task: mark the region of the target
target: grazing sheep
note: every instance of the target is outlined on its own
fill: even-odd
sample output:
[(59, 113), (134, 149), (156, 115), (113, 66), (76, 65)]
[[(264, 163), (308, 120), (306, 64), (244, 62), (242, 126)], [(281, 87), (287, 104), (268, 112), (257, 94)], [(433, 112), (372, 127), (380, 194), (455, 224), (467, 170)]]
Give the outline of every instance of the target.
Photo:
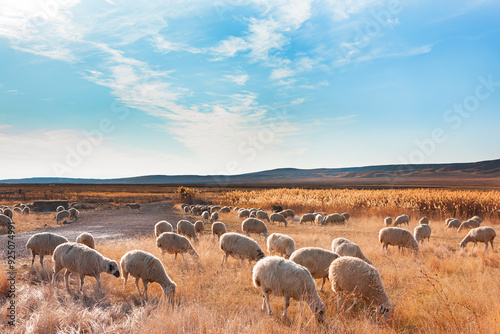
[(207, 211), (203, 211), (201, 215), (202, 216), (200, 217), (206, 221), (208, 221), (210, 218), (210, 213)]
[(126, 253), (120, 260), (120, 266), (122, 270), (122, 275), (124, 279), (123, 287), (125, 289), (129, 274), (136, 279), (135, 284), (140, 296), (142, 296), (138, 283), (141, 278), (144, 288), (145, 300), (148, 300), (147, 291), (147, 284), (155, 282), (161, 286), (166, 297), (173, 302), (173, 297), (175, 296), (176, 284), (169, 278), (163, 265), (159, 259), (147, 252), (140, 250), (133, 250)]
[(267, 227), (264, 222), (258, 219), (254, 218), (246, 218), (242, 223), (241, 227), (242, 231), (246, 233), (248, 237), (251, 233), (255, 233), (259, 235), (262, 234), (266, 239), (268, 235), (268, 231)]
[(387, 227), (380, 230), (379, 235), (379, 242), (383, 244), (383, 248), (388, 249), (388, 245), (392, 245), (397, 246), (400, 251), (404, 248), (409, 248), (417, 252), (419, 251), (419, 246), (413, 235), (407, 230), (401, 228), (395, 227)]
[(346, 221), (350, 219), (350, 214), (348, 213), (344, 213), (340, 214), (345, 218)]
[(332, 285), (332, 289), (337, 296), (337, 312), (343, 308), (346, 295), (354, 295), (356, 298), (353, 303), (345, 312), (349, 313), (357, 302), (357, 297), (370, 305), (377, 307), (377, 312), (382, 315), (387, 319), (391, 318), (393, 308), (385, 289), (380, 275), (376, 268), (362, 260), (355, 257), (340, 257), (331, 263), (329, 270), (329, 278)]
[(320, 290), (323, 291), (323, 287), (325, 283), (328, 278), (329, 269), (331, 262), (340, 256), (337, 253), (320, 248), (316, 247), (304, 247), (306, 248), (301, 248), (296, 251), (290, 256), (290, 260), (307, 268), (311, 274), (313, 278), (318, 279), (322, 279), (322, 282)]
[(233, 212), (234, 211), (238, 212), (240, 209), (241, 208), (237, 206), (233, 208)]
[(68, 242), (68, 239), (62, 236), (53, 233), (45, 232), (42, 233), (38, 233), (29, 238), (26, 245), (26, 249), (31, 250), (32, 255), (32, 259), (31, 268), (33, 268), (34, 260), (37, 253), (40, 257), (40, 264), (43, 269), (43, 259), (45, 255), (52, 255), (57, 246), (61, 245), (60, 244)]
[(0, 208), (0, 214), (4, 215), (3, 214), (3, 210), (4, 209)]
[(74, 273), (80, 275), (80, 291), (82, 291), (85, 276), (94, 276), (97, 282), (97, 290), (102, 293), (100, 278), (100, 274), (104, 272), (111, 274), (118, 278), (120, 275), (118, 264), (116, 261), (108, 259), (95, 250), (82, 244), (69, 242), (58, 245), (54, 251), (53, 258), (55, 263), (54, 268), (54, 272), (52, 280), (52, 285), (55, 285), (55, 282), (57, 275), (61, 269), (66, 268), (65, 279), (66, 287), (69, 292), (69, 274)]
[(415, 227), (414, 232), (414, 237), (416, 241), (420, 243), (420, 241), (424, 242), (427, 237), (429, 243), (430, 241), (431, 231), (431, 227), (427, 224), (423, 223), (425, 224), (421, 224)]
[(358, 245), (351, 241), (345, 238), (337, 238), (333, 240), (331, 245), (332, 251), (336, 253), (340, 256), (347, 256), (356, 257), (368, 263), (369, 264), (373, 264), (363, 253)]
[(464, 229), (469, 229), (476, 228), (480, 226), (480, 222), (476, 220), (472, 219), (469, 219), (469, 220), (462, 222), (458, 229), (457, 228), (457, 232), (459, 232)]
[(212, 232), (212, 235), (217, 235), (220, 241), (221, 234), (222, 236), (225, 232), (226, 234), (226, 227), (224, 223), (220, 222), (216, 222), (214, 223), (213, 223), (211, 228)]
[(250, 213), (249, 217), (256, 218), (256, 211), (250, 211)]
[(474, 248), (477, 244), (477, 242), (485, 242), (485, 250), (487, 250), (489, 241), (491, 243), (491, 247), (493, 250), (493, 241), (496, 236), (496, 232), (493, 228), (486, 226), (482, 226), (484, 227), (479, 227), (471, 229), (466, 236), (460, 243), (460, 247), (465, 248), (469, 242), (474, 242)]
[(396, 226), (404, 224), (409, 225), (409, 216), (405, 214), (397, 217), (394, 222), (394, 226)]
[(173, 232), (173, 227), (169, 222), (165, 221), (159, 221), (159, 222), (155, 224), (155, 235), (156, 237), (160, 236), (163, 232)]
[(67, 211), (70, 213), (70, 219), (76, 219), (74, 220), (78, 219), (79, 213), (79, 211), (75, 208), (71, 208)]
[(311, 225), (314, 224), (315, 220), (315, 215), (312, 213), (306, 213), (308, 214), (304, 214), (300, 219), (300, 224), (305, 224), (306, 226), (308, 221), (309, 223), (310, 221)]
[(323, 223), (323, 218), (322, 214), (317, 213), (316, 215), (315, 213), (315, 221), (314, 219), (315, 224), (320, 225), (324, 224)]
[(420, 225), (427, 224), (428, 226), (429, 222), (429, 218), (428, 217), (424, 217), (420, 219), (419, 223)]
[(241, 208), (238, 212), (238, 218), (243, 219), (248, 218), (250, 215), (250, 211), (245, 209), (241, 210)]
[(323, 221), (323, 224), (327, 225), (328, 223), (337, 224), (344, 224), (345, 222), (345, 217), (337, 213), (332, 213), (334, 214), (327, 215)]
[(217, 211), (220, 211), (222, 207), (220, 206), (212, 206), (210, 209), (210, 213), (213, 213)]
[(31, 214), (30, 213), (30, 208), (26, 206), (26, 207), (23, 208), (22, 213), (22, 214), (27, 215)]
[(461, 221), (457, 219), (451, 218), (452, 219), (447, 222), (446, 228), (454, 228), (458, 229), (460, 227), (461, 223)]
[(218, 220), (219, 219), (219, 215), (218, 212), (213, 212), (210, 217), (210, 219), (211, 223), (212, 223)]
[(1, 214), (0, 215), (0, 227), (7, 227), (12, 223), (12, 219), (5, 215)]
[(295, 250), (295, 244), (294, 240), (290, 237), (286, 235), (278, 233), (273, 233), (268, 237), (267, 242), (267, 250), (270, 255), (276, 253), (283, 257), (283, 254), (286, 258), (290, 258), (290, 256)]
[(194, 225), (196, 233), (199, 234), (203, 233), (205, 229), (203, 221), (199, 220), (197, 221), (196, 221)]
[(265, 255), (260, 247), (257, 242), (252, 239), (248, 237), (234, 232), (229, 232), (231, 233), (226, 233), (221, 236), (219, 246), (224, 253), (222, 260), (222, 264), (224, 264), (224, 261), (227, 267), (227, 259), (230, 254), (233, 258), (238, 258), (242, 260), (248, 259), (250, 263), (253, 261), (258, 261), (265, 257)]
[(4, 208), (3, 215), (4, 215), (10, 218), (11, 219), (13, 219), (13, 211), (11, 209), (7, 208), (5, 210)]
[(290, 209), (286, 209), (281, 212), (278, 212), (285, 216), (285, 218), (291, 218), (295, 217), (295, 213), (294, 211)]
[(263, 300), (262, 310), (267, 309), (268, 314), (272, 315), (269, 299), (269, 295), (284, 296), (285, 300), (285, 308), (282, 318), (287, 319), (287, 312), (291, 298), (300, 301), (306, 302), (318, 321), (322, 321), (326, 311), (325, 306), (318, 294), (314, 280), (309, 271), (304, 267), (292, 261), (275, 256), (271, 256), (260, 261), (254, 266), (252, 273), (252, 278), (254, 286), (261, 289)]
[(164, 232), (156, 239), (156, 243), (157, 247), (161, 249), (162, 256), (165, 252), (171, 254), (175, 254), (174, 261), (175, 261), (178, 253), (180, 253), (183, 258), (183, 253), (187, 252), (191, 254), (195, 258), (200, 257), (188, 239), (185, 237), (172, 232)]
[(56, 223), (59, 223), (59, 221), (70, 217), (70, 215), (69, 211), (65, 210), (64, 210), (57, 213), (55, 219), (56, 219)]
[(22, 214), (22, 209), (19, 207), (14, 207), (13, 211), (14, 209), (14, 213), (15, 212), (18, 214)]
[(225, 206), (226, 207), (222, 207), (219, 212), (220, 213), (230, 213), (231, 209), (229, 207)]
[(479, 222), (480, 223), (482, 223), (483, 220), (478, 216), (475, 216), (470, 219), (475, 220)]
[(272, 213), (269, 218), (270, 218), (270, 222), (274, 224), (277, 222), (278, 222), (278, 225), (281, 225), (282, 222), (286, 228), (287, 224), (288, 225), (286, 218), (282, 215), (278, 213)]
[(199, 241), (194, 225), (190, 222), (186, 220), (180, 220), (177, 225), (177, 231), (179, 235), (183, 235), (191, 239), (195, 242)]
[(78, 243), (83, 244), (93, 249), (95, 249), (95, 241), (93, 237), (90, 233), (82, 233), (76, 238), (76, 242)]
[(56, 208), (56, 212), (60, 212), (66, 209), (65, 208), (64, 206), (59, 206)]
[(384, 225), (387, 227), (391, 226), (393, 221), (392, 217), (386, 217), (384, 220)]
[(267, 220), (270, 224), (270, 219), (268, 214), (265, 211), (259, 210), (256, 213), (256, 218), (260, 219), (261, 220)]
[(189, 214), (191, 211), (189, 207), (190, 206), (186, 206), (182, 208), (185, 214)]

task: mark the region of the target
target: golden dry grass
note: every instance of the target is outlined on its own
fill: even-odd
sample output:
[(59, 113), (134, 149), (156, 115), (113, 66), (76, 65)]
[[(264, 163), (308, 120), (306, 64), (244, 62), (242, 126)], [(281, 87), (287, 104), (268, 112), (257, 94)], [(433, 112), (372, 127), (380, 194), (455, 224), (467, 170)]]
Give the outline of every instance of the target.
[[(371, 259), (380, 272), (395, 310), (393, 321), (388, 325), (377, 322), (368, 311), (361, 309), (354, 316), (348, 317), (336, 313), (334, 294), (328, 285), (320, 295), (327, 308), (327, 320), (322, 324), (316, 323), (308, 308), (292, 300), (289, 312), (289, 323), (280, 319), (285, 305), (283, 298), (271, 296), (272, 317), (260, 312), (261, 297), (251, 281), (251, 265), (230, 258), (228, 268), (221, 266), (222, 253), (218, 248), (218, 243), (208, 235), (204, 235), (195, 247), (200, 255), (199, 264), (188, 255), (174, 263), (172, 255), (167, 255), (162, 261), (169, 275), (177, 283), (176, 306), (173, 310), (165, 301), (157, 284), (149, 284), (150, 301), (142, 304), (132, 279), (123, 292), (122, 280), (103, 274), (106, 296), (100, 299), (94, 292), (95, 280), (87, 276), (83, 295), (77, 294), (78, 280), (71, 281), (71, 295), (65, 290), (61, 274), (55, 288), (47, 284), (50, 271), (41, 272), (39, 265), (30, 273), (25, 267), (18, 278), (17, 314), (18, 322), (17, 332), (43, 333), (70, 332), (99, 333), (107, 332), (122, 333), (318, 333), (500, 333), (500, 280), (500, 257), (498, 252), (483, 252), (483, 245), (471, 252), (472, 244), (464, 252), (457, 247), (465, 233), (445, 229), (441, 221), (431, 221), (433, 235), (430, 243), (422, 244), (420, 254), (400, 254), (394, 247), (385, 253), (378, 242), (378, 231), (383, 226), (382, 216), (354, 215), (345, 226), (302, 226), (294, 223), (286, 227), (270, 226), (270, 232), (286, 233), (295, 239), (297, 247), (314, 246), (330, 249), (332, 239), (342, 236), (358, 243), (367, 257)], [(106, 256), (118, 261), (130, 249), (143, 249), (159, 257), (151, 230), (151, 236), (126, 240), (110, 240), (98, 242), (96, 249)], [(239, 231), (241, 222), (233, 213), (221, 215), (221, 220), (227, 224), (229, 230)], [(262, 248), (266, 249), (265, 240), (256, 238)], [(6, 297), (1, 297), (1, 307), (5, 310)], [(48, 268), (53, 263), (47, 260)]]

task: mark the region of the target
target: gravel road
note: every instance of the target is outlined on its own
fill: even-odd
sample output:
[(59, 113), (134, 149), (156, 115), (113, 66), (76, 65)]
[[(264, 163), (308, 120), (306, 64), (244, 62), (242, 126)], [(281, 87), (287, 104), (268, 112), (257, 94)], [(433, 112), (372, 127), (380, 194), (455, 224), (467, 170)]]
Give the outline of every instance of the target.
[[(69, 241), (74, 241), (78, 235), (84, 232), (88, 232), (92, 234), (97, 241), (109, 238), (117, 239), (121, 238), (125, 239), (145, 235), (153, 235), (154, 231), (154, 225), (161, 220), (166, 220), (175, 223), (183, 217), (174, 212), (174, 201), (163, 201), (154, 203), (142, 204), (140, 212), (127, 208), (123, 208), (112, 210), (88, 211), (81, 211), (78, 220), (73, 223), (56, 227), (39, 229), (32, 231), (21, 233), (15, 235), (15, 249), (17, 258), (28, 258), (29, 254), (25, 246), (27, 241), (33, 234), (41, 232), (52, 232), (66, 237)], [(2, 250), (7, 250), (7, 234), (0, 236), (0, 245)], [(6, 260), (6, 251), (2, 251), (1, 259)]]

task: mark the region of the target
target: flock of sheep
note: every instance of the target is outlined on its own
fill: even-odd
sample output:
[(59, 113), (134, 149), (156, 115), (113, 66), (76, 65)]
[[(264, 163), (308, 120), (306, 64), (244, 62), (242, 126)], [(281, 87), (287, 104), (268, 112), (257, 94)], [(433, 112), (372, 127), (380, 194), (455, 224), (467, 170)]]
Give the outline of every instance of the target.
[[(271, 224), (282, 224), (288, 227), (288, 220), (304, 224), (345, 224), (350, 218), (349, 214), (306, 213), (299, 220), (293, 211), (275, 207), (271, 215), (260, 209), (247, 209), (216, 206), (190, 205), (182, 204), (183, 213), (197, 215), (202, 218), (194, 223), (184, 219), (175, 224), (164, 221), (158, 222), (155, 226), (156, 245), (162, 253), (174, 254), (174, 262), (178, 254), (188, 253), (196, 259), (200, 258), (195, 247), (205, 229), (205, 223), (211, 223), (211, 233), (219, 238), (219, 248), (223, 253), (222, 264), (227, 266), (228, 257), (256, 262), (252, 271), (252, 280), (255, 287), (260, 289), (263, 300), (262, 310), (272, 314), (269, 299), (270, 294), (285, 297), (285, 307), (283, 318), (287, 317), (290, 298), (306, 302), (314, 316), (321, 322), (325, 314), (325, 306), (318, 293), (314, 279), (322, 279), (321, 291), (328, 278), (337, 297), (337, 310), (349, 313), (358, 302), (362, 302), (376, 309), (378, 315), (390, 319), (393, 308), (385, 289), (379, 272), (357, 244), (345, 238), (337, 238), (332, 241), (331, 250), (315, 247), (295, 248), (295, 242), (290, 236), (279, 233), (268, 234), (268, 229), (264, 220)], [(80, 235), (74, 243), (61, 236), (46, 232), (33, 235), (25, 246), (32, 252), (32, 267), (37, 253), (42, 267), (44, 255), (52, 255), (55, 264), (52, 285), (56, 283), (56, 276), (62, 269), (66, 269), (65, 278), (66, 287), (69, 291), (68, 277), (72, 273), (79, 275), (81, 292), (85, 276), (94, 276), (97, 282), (97, 290), (102, 293), (100, 275), (103, 271), (119, 278), (121, 270), (125, 287), (129, 275), (134, 277), (138, 292), (142, 296), (138, 281), (142, 280), (146, 301), (148, 283), (157, 282), (169, 300), (173, 301), (177, 284), (169, 278), (161, 261), (153, 255), (142, 250), (132, 250), (123, 255), (119, 264), (96, 251), (93, 237), (87, 233)], [(430, 239), (431, 231), (428, 217), (421, 218), (413, 233), (397, 226), (410, 223), (408, 215), (402, 215), (393, 220), (388, 216), (384, 221), (386, 226), (379, 231), (379, 241), (385, 249), (391, 245), (418, 251), (420, 242)], [(482, 242), (493, 247), (495, 232), (492, 228), (479, 226), (471, 229), (459, 246), (464, 247), (470, 242)], [(225, 224), (219, 221), (219, 213), (235, 212), (242, 220), (241, 229), (244, 234), (227, 231)], [(266, 237), (268, 257), (257, 242), (250, 237), (251, 232)], [(130, 209), (139, 209), (139, 205), (131, 204)], [(479, 217), (473, 217), (472, 221), (481, 223)], [(473, 227), (470, 223), (463, 228)]]
[(0, 206), (0, 228), (3, 228), (9, 226), (12, 222), (12, 218), (13, 220), (14, 213), (22, 215), (29, 215), (31, 210), (33, 207), (32, 203), (28, 204), (17, 203), (11, 208), (8, 206)]

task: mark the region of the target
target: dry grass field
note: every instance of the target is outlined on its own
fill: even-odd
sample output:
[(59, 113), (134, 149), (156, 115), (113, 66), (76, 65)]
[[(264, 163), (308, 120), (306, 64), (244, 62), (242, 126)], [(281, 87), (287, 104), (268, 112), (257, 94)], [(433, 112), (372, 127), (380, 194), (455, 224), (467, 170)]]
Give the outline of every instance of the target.
[[(200, 255), (199, 262), (187, 255), (173, 262), (173, 255), (161, 257), (153, 236), (120, 240), (111, 240), (98, 243), (96, 249), (104, 255), (117, 261), (130, 249), (143, 249), (162, 259), (168, 274), (177, 284), (175, 308), (165, 302), (158, 284), (149, 284), (149, 303), (141, 302), (132, 279), (127, 286), (123, 291), (123, 280), (103, 273), (105, 296), (95, 294), (95, 279), (86, 277), (83, 295), (77, 294), (78, 284), (75, 278), (71, 279), (71, 293), (66, 292), (61, 273), (55, 288), (48, 284), (50, 270), (42, 271), (36, 260), (34, 270), (30, 272), (27, 259), (18, 264), (17, 300), (18, 333), (228, 333), (500, 333), (500, 253), (489, 250), (485, 253), (483, 244), (472, 251), (472, 243), (464, 251), (457, 246), (466, 233), (445, 229), (442, 218), (449, 212), (440, 212), (427, 204), (447, 205), (445, 200), (454, 201), (458, 219), (477, 213), (486, 218), (482, 225), (492, 226), (499, 234), (498, 219), (499, 191), (464, 192), (448, 190), (418, 190), (422, 197), (410, 191), (386, 193), (387, 204), (379, 191), (317, 190), (270, 190), (234, 191), (230, 190), (203, 196), (217, 203), (268, 208), (275, 203), (295, 209), (297, 214), (313, 211), (350, 212), (352, 217), (344, 226), (302, 226), (295, 222), (286, 227), (269, 226), (270, 232), (285, 233), (294, 239), (297, 247), (314, 246), (330, 249), (332, 238), (345, 237), (357, 243), (380, 272), (395, 312), (392, 320), (388, 323), (378, 321), (368, 309), (360, 307), (351, 317), (336, 313), (335, 297), (328, 282), (320, 296), (326, 305), (327, 317), (323, 323), (317, 323), (307, 307), (292, 300), (288, 313), (289, 321), (281, 320), (285, 299), (271, 295), (272, 317), (260, 311), (262, 299), (257, 288), (253, 287), (251, 280), (252, 265), (230, 258), (228, 267), (221, 266), (222, 253), (218, 247), (218, 242), (210, 235), (203, 235), (195, 247)], [(433, 232), (430, 242), (422, 245), (418, 254), (407, 252), (401, 255), (395, 247), (384, 252), (378, 241), (378, 232), (383, 226), (383, 217), (388, 214), (395, 215), (410, 212), (412, 220), (409, 228), (412, 232), (420, 216), (429, 215)], [(241, 220), (233, 212), (221, 215), (221, 221), (227, 224), (229, 231), (240, 231)], [(5, 315), (7, 285), (5, 273), (0, 278), (0, 305)], [(262, 248), (266, 252), (265, 240), (256, 238)], [(46, 259), (46, 268), (52, 268), (52, 261)], [(193, 223), (198, 217), (187, 216)], [(435, 198), (443, 198), (440, 203)]]

